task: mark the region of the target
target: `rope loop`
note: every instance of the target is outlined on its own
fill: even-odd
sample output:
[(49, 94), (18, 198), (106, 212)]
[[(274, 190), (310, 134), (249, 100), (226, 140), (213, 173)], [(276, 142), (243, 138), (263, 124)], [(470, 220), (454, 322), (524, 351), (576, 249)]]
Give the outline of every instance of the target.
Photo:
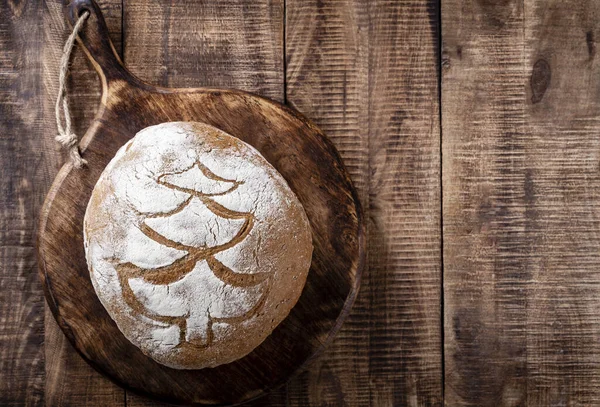
[(57, 124), (58, 134), (55, 139), (60, 144), (66, 149), (73, 164), (76, 168), (80, 168), (88, 163), (81, 157), (78, 146), (78, 138), (76, 134), (71, 131), (71, 118), (69, 108), (68, 96), (66, 86), (70, 57), (74, 46), (75, 40), (85, 21), (89, 17), (90, 13), (86, 10), (79, 18), (74, 27), (64, 46), (60, 64), (59, 85), (58, 95), (55, 106), (55, 115)]

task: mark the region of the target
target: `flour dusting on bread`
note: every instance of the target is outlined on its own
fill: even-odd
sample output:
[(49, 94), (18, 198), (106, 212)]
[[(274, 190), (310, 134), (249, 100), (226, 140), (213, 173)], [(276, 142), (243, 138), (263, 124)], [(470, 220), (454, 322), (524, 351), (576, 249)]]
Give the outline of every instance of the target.
[(86, 256), (93, 285), (102, 303), (125, 336), (145, 353), (160, 363), (174, 368), (193, 369), (215, 366), (241, 358), (258, 346), (287, 315), (300, 296), (310, 265), (312, 253), (312, 238), (309, 224), (301, 204), (284, 179), (257, 150), (242, 141), (206, 124), (181, 122), (171, 122), (145, 128), (121, 148), (102, 174), (92, 194), (84, 220), (84, 236)]

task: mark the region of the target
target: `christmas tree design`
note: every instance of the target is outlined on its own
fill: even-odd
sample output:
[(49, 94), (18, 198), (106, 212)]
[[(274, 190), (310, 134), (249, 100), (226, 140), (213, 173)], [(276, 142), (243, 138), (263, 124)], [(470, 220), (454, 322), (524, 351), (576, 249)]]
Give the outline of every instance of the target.
[[(256, 314), (263, 306), (271, 285), (270, 273), (241, 273), (231, 269), (217, 259), (214, 255), (232, 248), (244, 240), (253, 228), (255, 220), (253, 213), (234, 211), (216, 202), (213, 198), (231, 193), (244, 182), (222, 178), (198, 161), (182, 171), (160, 175), (156, 180), (158, 184), (189, 196), (173, 210), (156, 213), (138, 213), (143, 220), (139, 225), (139, 230), (148, 238), (166, 247), (187, 252), (184, 256), (165, 266), (154, 268), (141, 268), (129, 262), (125, 263), (114, 262), (125, 302), (137, 313), (162, 325), (179, 327), (179, 347), (191, 346), (198, 347), (209, 347), (214, 339), (213, 324), (217, 322), (233, 324), (246, 320)], [(199, 277), (195, 280), (205, 285), (206, 295), (201, 300), (208, 304), (199, 314), (193, 305), (187, 307), (186, 313), (165, 311), (156, 301), (141, 294), (131, 283), (151, 285), (152, 292), (172, 299), (173, 303), (185, 307), (172, 291), (176, 291), (186, 277), (194, 271)], [(197, 332), (190, 332), (194, 326)]]

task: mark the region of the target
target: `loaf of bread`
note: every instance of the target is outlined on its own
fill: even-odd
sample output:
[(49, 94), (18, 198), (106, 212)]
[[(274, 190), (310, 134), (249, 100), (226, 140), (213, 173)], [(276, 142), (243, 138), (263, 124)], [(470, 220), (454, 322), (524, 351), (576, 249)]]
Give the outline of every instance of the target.
[(93, 191), (84, 219), (85, 252), (92, 283), (101, 302), (126, 338), (159, 363), (177, 369), (196, 369), (221, 365), (242, 358), (262, 343), (289, 313), (301, 294), (310, 266), (313, 247), (311, 229), (303, 207), (284, 179), (255, 148), (226, 133), (203, 123), (171, 122), (145, 128), (120, 149), (101, 175)]

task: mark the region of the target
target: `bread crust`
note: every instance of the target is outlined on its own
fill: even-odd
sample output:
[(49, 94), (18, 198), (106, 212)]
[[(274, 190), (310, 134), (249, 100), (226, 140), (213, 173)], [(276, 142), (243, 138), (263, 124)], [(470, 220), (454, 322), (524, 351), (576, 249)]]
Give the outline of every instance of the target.
[(104, 171), (94, 189), (84, 218), (84, 237), (86, 256), (91, 279), (98, 297), (123, 334), (147, 355), (163, 365), (179, 369), (197, 369), (216, 366), (240, 359), (258, 346), (290, 312), (300, 296), (310, 267), (313, 247), (310, 226), (302, 205), (281, 175), (253, 147), (222, 131), (203, 123), (171, 122), (145, 128), (120, 149)]

